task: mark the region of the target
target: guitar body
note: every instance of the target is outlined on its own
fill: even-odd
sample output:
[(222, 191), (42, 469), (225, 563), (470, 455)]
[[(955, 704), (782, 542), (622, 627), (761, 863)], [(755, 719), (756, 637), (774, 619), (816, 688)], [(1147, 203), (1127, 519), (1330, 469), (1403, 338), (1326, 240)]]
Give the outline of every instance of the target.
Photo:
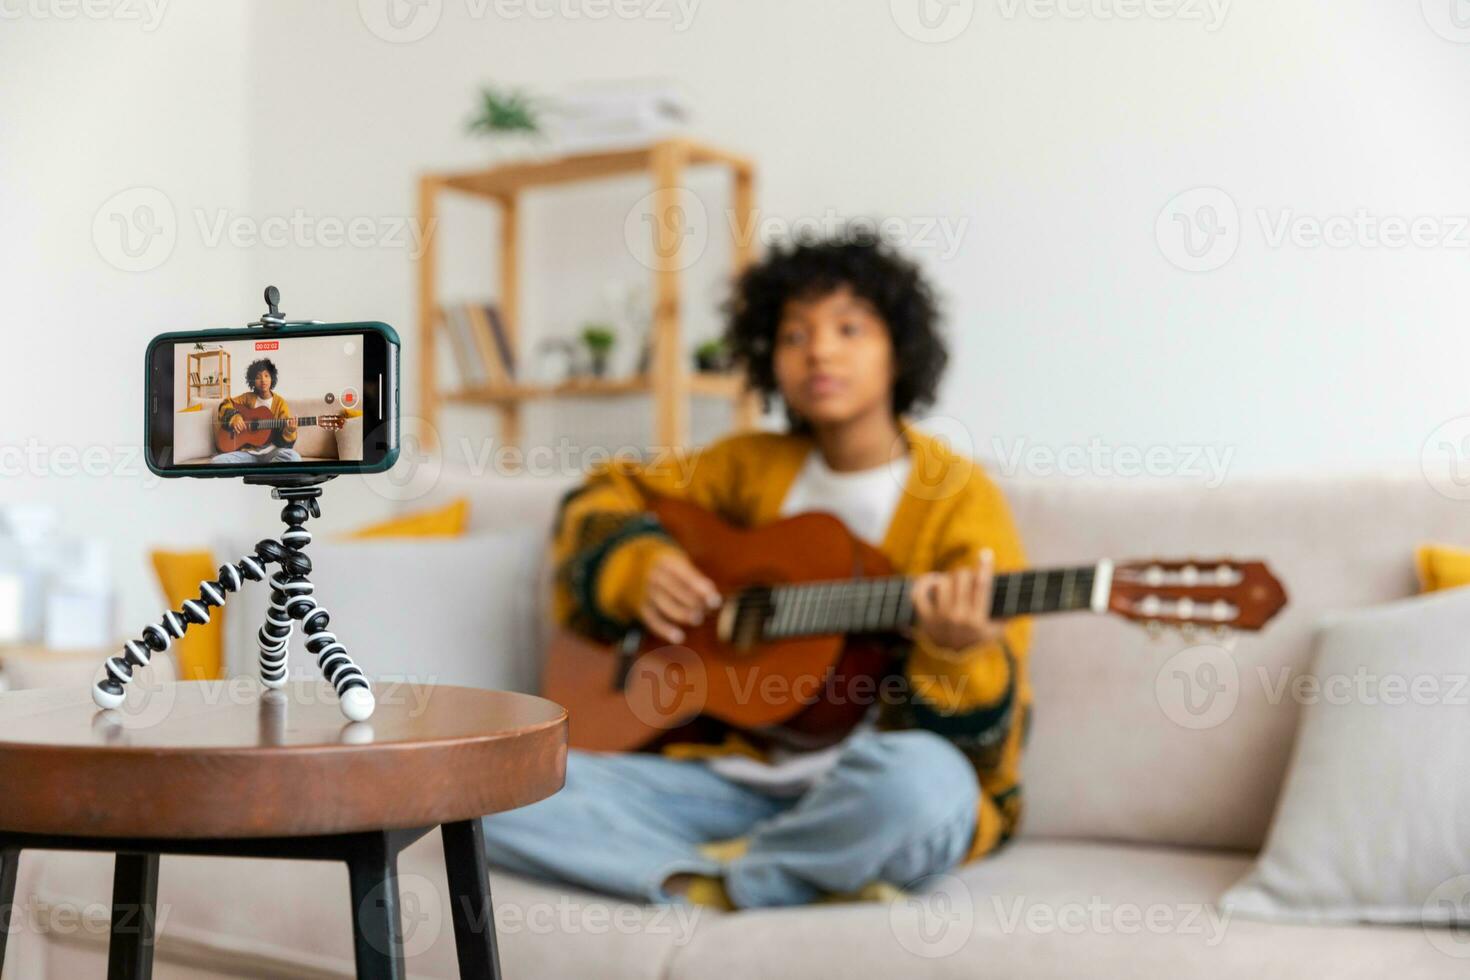
[(271, 421), (274, 417), (269, 406), (260, 407), (238, 408), (237, 412), (247, 421), (247, 427), (239, 433), (234, 433), (227, 427), (221, 426), (216, 433), (215, 441), (218, 452), (231, 452), (243, 449), (264, 447), (270, 443), (274, 429), (257, 426), (257, 423)]
[[(847, 731), (865, 712), (872, 700), (823, 699), (838, 664), (838, 676), (879, 671), (885, 655), (875, 638), (831, 635), (782, 640), (741, 649), (718, 638), (718, 611), (687, 631), (684, 644), (672, 645), (651, 634), (643, 641), (623, 686), (618, 686), (619, 654), (562, 629), (548, 650), (545, 695), (568, 709), (570, 745), (582, 749), (625, 750), (636, 748), (702, 714), (746, 730), (781, 724), (814, 734)], [(671, 498), (656, 498), (650, 509), (700, 570), (727, 596), (749, 587), (890, 575), (891, 565), (877, 549), (853, 536), (837, 518), (823, 513), (804, 513), (749, 530), (733, 526), (701, 507)]]

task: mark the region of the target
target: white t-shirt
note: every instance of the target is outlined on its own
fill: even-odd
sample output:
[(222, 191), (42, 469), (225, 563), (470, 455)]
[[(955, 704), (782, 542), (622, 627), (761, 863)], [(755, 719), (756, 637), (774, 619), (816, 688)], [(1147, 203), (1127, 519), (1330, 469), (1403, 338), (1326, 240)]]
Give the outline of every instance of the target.
[[(902, 496), (912, 464), (909, 456), (862, 471), (840, 472), (831, 469), (817, 449), (812, 449), (784, 499), (778, 514), (782, 517), (812, 511), (825, 511), (839, 518), (854, 535), (876, 546), (882, 542)], [(818, 778), (832, 768), (847, 738), (872, 727), (873, 711), (843, 741), (819, 750), (799, 751), (774, 746), (765, 762), (741, 755), (719, 756), (706, 760), (710, 769), (727, 779), (773, 796), (788, 797), (802, 795)]]

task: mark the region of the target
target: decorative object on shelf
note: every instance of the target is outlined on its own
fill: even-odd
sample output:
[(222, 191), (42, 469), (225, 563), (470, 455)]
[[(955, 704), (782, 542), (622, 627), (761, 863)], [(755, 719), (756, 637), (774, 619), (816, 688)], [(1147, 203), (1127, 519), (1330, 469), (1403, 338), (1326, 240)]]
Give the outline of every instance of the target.
[(556, 385), (579, 377), (587, 372), (582, 360), (583, 350), (576, 342), (565, 338), (549, 338), (537, 344), (537, 364), (535, 372), (535, 380), (544, 384)]
[(616, 334), (608, 325), (599, 323), (585, 325), (579, 336), (588, 353), (591, 372), (595, 377), (605, 377), (607, 373), (608, 359), (616, 341)]
[(688, 128), (694, 112), (689, 97), (672, 79), (624, 79), (582, 84), (559, 90), (553, 103), (547, 106), (540, 122), (555, 151), (562, 154), (598, 152), (635, 147), (676, 136)]
[(734, 364), (728, 347), (722, 338), (714, 338), (703, 342), (695, 348), (695, 366), (697, 370), (707, 372), (722, 372), (729, 371)]
[(489, 84), (481, 87), (475, 113), (466, 124), (469, 134), (489, 137), (497, 159), (502, 160), (530, 155), (544, 143), (540, 122), (540, 110), (535, 100), (521, 90), (498, 88)]

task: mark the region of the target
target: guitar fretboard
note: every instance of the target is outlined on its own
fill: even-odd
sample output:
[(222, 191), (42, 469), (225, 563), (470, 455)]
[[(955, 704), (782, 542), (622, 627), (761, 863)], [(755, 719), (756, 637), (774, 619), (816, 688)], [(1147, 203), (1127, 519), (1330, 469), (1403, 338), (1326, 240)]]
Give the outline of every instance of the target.
[(266, 429), (283, 428), (293, 423), (300, 427), (311, 427), (319, 424), (319, 416), (280, 419), (254, 420), (249, 422), (249, 427), (253, 429)]
[[(906, 576), (884, 577), (773, 586), (756, 601), (765, 605), (761, 634), (768, 641), (811, 635), (892, 632), (914, 622), (913, 579)], [(990, 614), (993, 619), (1090, 609), (1100, 567), (1096, 565), (1034, 570), (998, 575), (994, 579)]]

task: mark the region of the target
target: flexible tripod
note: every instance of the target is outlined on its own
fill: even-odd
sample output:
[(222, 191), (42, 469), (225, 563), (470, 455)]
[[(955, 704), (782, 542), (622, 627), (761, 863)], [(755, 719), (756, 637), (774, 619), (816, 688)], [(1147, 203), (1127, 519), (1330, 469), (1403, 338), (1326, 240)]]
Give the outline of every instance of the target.
[[(353, 721), (364, 721), (373, 714), (375, 703), (370, 684), (333, 633), (327, 630), (331, 616), (314, 600), (310, 558), (301, 551), (313, 538), (304, 525), (308, 517), (320, 517), (321, 485), (333, 475), (250, 474), (244, 477), (245, 484), (272, 486), (272, 497), (287, 502), (280, 515), (287, 527), (279, 540), (265, 539), (256, 544), (254, 552), (219, 567), (216, 579), (201, 581), (198, 599), (185, 599), (180, 610), (166, 610), (161, 623), (146, 625), (140, 639), (127, 641), (121, 654), (105, 660), (103, 677), (93, 688), (93, 700), (102, 710), (121, 707), (135, 668), (147, 665), (154, 654), (166, 651), (173, 641), (183, 637), (190, 625), (209, 623), (211, 607), (223, 607), (229, 595), (247, 583), (265, 580), (268, 565), (277, 564), (282, 567), (270, 576), (271, 603), (257, 636), (261, 682), (270, 689), (282, 688), (286, 684), (288, 646), (295, 622), (299, 620), (306, 634), (305, 648), (314, 655), (325, 678), (332, 684), (344, 714)], [(248, 326), (274, 331), (321, 321), (287, 319), (278, 307), (279, 291), (272, 285), (264, 290), (268, 311)]]
[(309, 578), (313, 563), (303, 550), (313, 537), (304, 525), (309, 517), (320, 517), (321, 486), (315, 484), (331, 477), (246, 477), (247, 484), (272, 485), (272, 496), (287, 502), (280, 515), (287, 526), (279, 540), (265, 539), (256, 544), (254, 552), (219, 567), (216, 579), (201, 581), (198, 599), (185, 599), (180, 610), (166, 610), (160, 623), (146, 625), (139, 639), (126, 641), (122, 654), (105, 661), (105, 676), (93, 688), (93, 701), (104, 710), (121, 706), (134, 669), (148, 664), (153, 654), (167, 651), (173, 640), (182, 638), (191, 625), (209, 623), (211, 607), (223, 607), (229, 595), (249, 582), (265, 580), (269, 564), (281, 566), (269, 579), (272, 601), (257, 636), (261, 682), (268, 688), (280, 688), (286, 683), (288, 646), (295, 622), (300, 622), (306, 634), (305, 648), (317, 658), (318, 666), (338, 696), (343, 713), (352, 721), (363, 721), (372, 715), (376, 704), (368, 681), (334, 633), (329, 631), (330, 615), (313, 597), (314, 587)]

